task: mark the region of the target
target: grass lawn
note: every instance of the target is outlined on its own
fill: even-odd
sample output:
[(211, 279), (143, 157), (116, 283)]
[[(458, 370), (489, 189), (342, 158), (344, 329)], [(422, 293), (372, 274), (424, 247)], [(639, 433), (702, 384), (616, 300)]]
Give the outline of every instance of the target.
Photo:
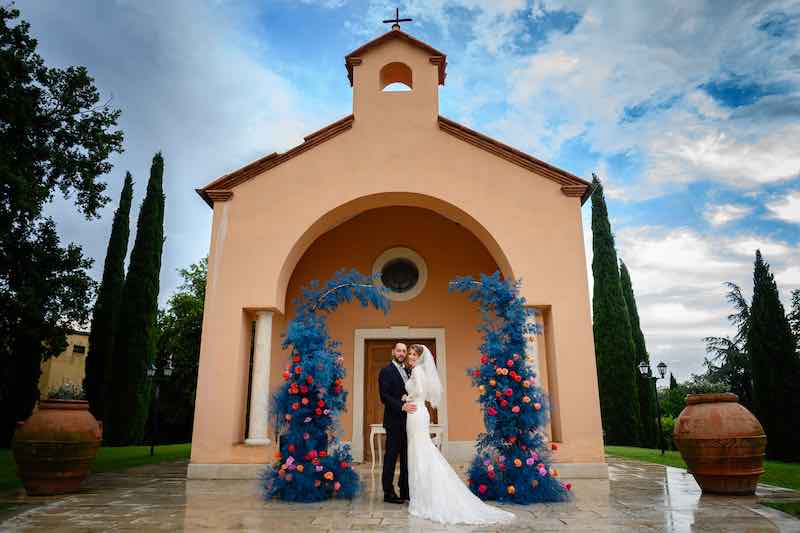
[[(102, 447), (98, 452), (96, 460), (91, 469), (93, 473), (123, 470), (133, 467), (170, 461), (188, 459), (190, 454), (190, 444), (180, 444), (156, 446), (154, 457), (149, 455), (150, 446), (112, 447)], [(0, 490), (12, 489), (21, 486), (16, 474), (16, 467), (11, 449), (0, 449)]]
[[(659, 450), (633, 447), (613, 446), (606, 446), (605, 450), (608, 455), (618, 457), (671, 466), (681, 468), (687, 468), (678, 451), (668, 451), (662, 456)], [(800, 490), (800, 463), (789, 463), (767, 460), (764, 465), (765, 471), (760, 478), (759, 481), (764, 483), (796, 490)]]
[(800, 518), (800, 502), (796, 502), (792, 501), (788, 502), (778, 501), (763, 501), (759, 503), (781, 511), (794, 516)]

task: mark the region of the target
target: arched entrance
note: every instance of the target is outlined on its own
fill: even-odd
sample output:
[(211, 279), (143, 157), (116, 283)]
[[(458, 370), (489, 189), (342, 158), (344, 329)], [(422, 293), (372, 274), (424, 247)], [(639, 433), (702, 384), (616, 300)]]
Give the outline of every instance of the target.
[[(389, 315), (370, 312), (354, 305), (342, 307), (328, 319), (331, 336), (340, 341), (347, 373), (345, 386), (350, 392), (347, 411), (342, 416), (342, 440), (351, 442), (354, 460), (363, 460), (369, 447), (370, 424), (380, 424), (383, 411), (373, 381), (377, 381), (377, 370), (389, 363), (389, 349), (375, 344), (391, 345), (392, 341), (410, 341), (432, 343), (445, 388), (445, 398), (438, 412), (438, 424), (443, 429), (442, 448), (445, 453), (453, 442), (471, 447), (477, 434), (483, 430), (479, 407), (474, 401), (476, 393), (466, 376), (466, 368), (475, 362), (480, 339), (476, 328), (480, 318), (477, 308), (448, 292), (448, 281), (459, 275), (493, 272), (500, 268), (494, 256), (479, 238), (463, 225), (430, 209), (405, 205), (390, 205), (361, 212), (336, 225), (316, 238), (298, 259), (289, 277), (285, 298), (286, 316), (276, 316), (275, 330), (280, 333), (293, 315), (290, 304), (302, 287), (315, 279), (327, 279), (340, 268), (355, 268), (363, 273), (378, 271), (393, 259), (403, 258), (403, 251), (412, 252), (424, 273), (424, 287), (415, 292), (415, 285), (400, 284), (412, 297), (394, 299)], [(277, 354), (273, 359), (272, 375), (279, 375), (286, 360), (286, 354)]]

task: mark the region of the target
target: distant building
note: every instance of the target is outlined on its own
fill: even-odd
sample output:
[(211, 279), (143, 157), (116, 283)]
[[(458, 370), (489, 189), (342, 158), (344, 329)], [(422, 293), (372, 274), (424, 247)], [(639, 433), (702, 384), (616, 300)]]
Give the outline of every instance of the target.
[(89, 332), (73, 331), (67, 335), (67, 348), (60, 354), (42, 363), (42, 373), (40, 377), (38, 386), (41, 398), (46, 399), (50, 390), (57, 388), (66, 383), (82, 385), (85, 374), (85, 364), (89, 341)]

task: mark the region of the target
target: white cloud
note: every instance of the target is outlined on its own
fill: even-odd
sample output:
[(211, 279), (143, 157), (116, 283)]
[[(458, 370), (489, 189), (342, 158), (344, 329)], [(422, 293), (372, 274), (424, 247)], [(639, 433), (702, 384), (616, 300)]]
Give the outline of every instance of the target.
[[(788, 308), (791, 289), (800, 288), (800, 270), (796, 266), (800, 261), (800, 247), (753, 233), (730, 236), (707, 235), (691, 229), (650, 226), (641, 228), (624, 228), (615, 232), (617, 250), (630, 272), (642, 328), (649, 351), (654, 359), (664, 360), (680, 380), (701, 371), (705, 352), (704, 337), (730, 335), (734, 333), (726, 317), (732, 310), (726, 299), (725, 282), (730, 281), (739, 285), (748, 299), (752, 296), (752, 272), (755, 248), (760, 248), (775, 274), (784, 305)], [(593, 284), (591, 275), (592, 245), (590, 223), (590, 209), (585, 208), (583, 214), (590, 292)]]
[(784, 197), (767, 204), (767, 207), (771, 212), (772, 217), (791, 223), (800, 224), (800, 190), (790, 192)]
[(101, 221), (88, 222), (76, 217), (69, 202), (57, 201), (49, 208), (66, 240), (78, 242), (95, 261), (92, 273), (96, 280), (100, 277), (111, 218), (126, 169), (131, 171), (136, 183), (132, 227), (145, 189), (152, 154), (161, 149), (165, 157), (166, 230), (160, 299), (162, 304), (179, 282), (176, 270), (202, 258), (208, 251), (211, 211), (192, 191), (215, 178), (261, 156), (302, 142), (303, 135), (338, 117), (338, 113), (303, 100), (301, 92), (274, 69), (281, 59), (244, 31), (249, 13), (242, 13), (238, 5), (177, 1), (160, 4), (149, 3), (73, 2), (69, 9), (56, 9), (46, 4), (28, 1), (22, 10), (40, 44), (40, 52), (49, 65), (85, 64), (103, 94), (113, 93), (112, 105), (123, 110), (120, 125), (125, 133), (125, 153), (115, 158), (115, 168), (107, 178), (112, 201), (105, 209)]
[(706, 205), (704, 212), (704, 216), (708, 222), (715, 226), (721, 226), (730, 222), (741, 218), (752, 212), (752, 208), (746, 206), (731, 204), (715, 204), (713, 205)]

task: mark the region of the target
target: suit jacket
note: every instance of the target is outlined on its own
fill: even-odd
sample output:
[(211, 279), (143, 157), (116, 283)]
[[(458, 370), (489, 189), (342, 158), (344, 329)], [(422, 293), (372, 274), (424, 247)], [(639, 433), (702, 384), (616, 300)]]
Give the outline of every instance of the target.
[(402, 410), (403, 403), (402, 396), (406, 394), (405, 383), (397, 368), (392, 361), (387, 366), (381, 369), (379, 373), (379, 388), (380, 398), (384, 406), (384, 411), (383, 426), (387, 429), (398, 429), (405, 430), (406, 416), (406, 412)]

